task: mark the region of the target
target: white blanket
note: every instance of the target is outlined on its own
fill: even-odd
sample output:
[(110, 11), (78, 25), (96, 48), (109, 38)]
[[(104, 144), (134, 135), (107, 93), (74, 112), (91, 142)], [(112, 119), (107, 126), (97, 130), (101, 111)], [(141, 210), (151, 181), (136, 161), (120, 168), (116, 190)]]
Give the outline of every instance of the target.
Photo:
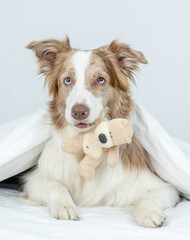
[(168, 209), (164, 212), (167, 214), (167, 219), (161, 228), (155, 229), (145, 228), (138, 226), (132, 214), (124, 211), (108, 208), (79, 208), (80, 221), (57, 220), (51, 217), (46, 207), (29, 205), (29, 204), (19, 199), (18, 192), (12, 190), (2, 189), (0, 191), (0, 240), (7, 240), (68, 240), (129, 240), (137, 239), (146, 240), (190, 240), (190, 201), (184, 200), (178, 204), (175, 208)]
[(136, 111), (136, 117), (134, 126), (136, 135), (142, 145), (146, 149), (149, 154), (150, 159), (154, 170), (157, 174), (159, 176), (166, 181), (174, 185), (186, 198), (190, 199), (190, 144), (184, 142), (176, 139), (172, 139), (164, 129), (160, 125), (156, 119), (147, 112), (143, 107), (138, 104)]

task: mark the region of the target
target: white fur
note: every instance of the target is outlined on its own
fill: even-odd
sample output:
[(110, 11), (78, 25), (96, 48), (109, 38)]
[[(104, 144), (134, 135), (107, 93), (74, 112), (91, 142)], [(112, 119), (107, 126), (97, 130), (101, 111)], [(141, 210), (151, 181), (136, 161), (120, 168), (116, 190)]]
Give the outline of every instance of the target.
[(92, 123), (97, 119), (100, 114), (100, 113), (103, 108), (101, 100), (101, 98), (96, 98), (90, 91), (85, 88), (85, 73), (90, 61), (91, 51), (78, 51), (72, 56), (71, 63), (73, 64), (75, 71), (76, 84), (74, 86), (70, 94), (66, 100), (66, 110), (65, 117), (66, 115), (66, 120), (73, 125), (75, 125), (75, 120), (71, 115), (71, 110), (74, 105), (79, 104), (85, 104), (89, 109), (89, 115), (87, 119), (85, 119), (86, 124), (87, 123)]
[(98, 206), (102, 205), (120, 207), (126, 207), (130, 205), (134, 205), (134, 214), (138, 223), (146, 227), (156, 227), (161, 225), (165, 219), (165, 215), (162, 210), (166, 208), (175, 206), (179, 199), (177, 191), (170, 185), (164, 182), (151, 172), (147, 171), (136, 172), (124, 169), (121, 162), (114, 168), (109, 167), (105, 161), (97, 168), (95, 176), (90, 180), (83, 182), (79, 176), (78, 167), (78, 162), (73, 155), (64, 153), (61, 148), (61, 143), (67, 139), (75, 136), (80, 131), (71, 126), (67, 126), (63, 131), (55, 131), (54, 135), (51, 140), (47, 143), (45, 148), (39, 160), (38, 166), (36, 170), (27, 176), (25, 188), (30, 200), (43, 204), (48, 206), (52, 215), (59, 219), (77, 219), (78, 217), (75, 205), (82, 206)]

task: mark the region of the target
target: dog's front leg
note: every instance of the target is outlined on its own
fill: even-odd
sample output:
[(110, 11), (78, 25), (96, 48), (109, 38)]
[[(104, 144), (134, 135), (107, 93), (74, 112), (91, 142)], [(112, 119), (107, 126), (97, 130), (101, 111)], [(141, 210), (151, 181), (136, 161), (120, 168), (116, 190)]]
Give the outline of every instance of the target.
[(163, 210), (166, 208), (173, 207), (179, 202), (179, 196), (177, 191), (170, 185), (163, 182), (163, 183), (159, 184), (160, 186), (153, 188), (148, 190), (147, 194), (142, 198), (139, 199), (136, 203), (134, 209), (134, 213), (136, 220), (141, 226), (148, 227), (159, 227), (163, 224), (166, 219), (166, 216)]
[(77, 220), (78, 218), (76, 207), (72, 199), (68, 190), (65, 186), (60, 183), (53, 183), (54, 186), (51, 189), (48, 194), (48, 196), (47, 205), (50, 211), (52, 216), (58, 219), (73, 220)]
[(30, 200), (43, 205), (47, 205), (49, 209), (52, 216), (58, 219), (73, 220), (77, 220), (78, 218), (77, 210), (68, 190), (67, 189), (62, 183), (51, 180), (43, 175), (38, 169), (33, 172), (27, 177), (27, 181), (24, 188), (24, 191)]

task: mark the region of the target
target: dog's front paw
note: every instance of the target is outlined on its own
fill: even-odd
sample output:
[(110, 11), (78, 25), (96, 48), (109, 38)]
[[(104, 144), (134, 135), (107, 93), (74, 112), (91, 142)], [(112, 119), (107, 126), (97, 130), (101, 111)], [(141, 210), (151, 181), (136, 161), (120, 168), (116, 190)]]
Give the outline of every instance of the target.
[(160, 209), (154, 206), (148, 206), (140, 207), (140, 206), (136, 208), (134, 213), (137, 223), (144, 227), (150, 227), (154, 228), (159, 227), (163, 224), (166, 219), (166, 216), (164, 212)]
[(77, 212), (76, 207), (65, 203), (58, 202), (56, 203), (50, 205), (52, 206), (49, 206), (50, 211), (52, 216), (57, 219), (64, 220), (78, 220), (78, 216)]

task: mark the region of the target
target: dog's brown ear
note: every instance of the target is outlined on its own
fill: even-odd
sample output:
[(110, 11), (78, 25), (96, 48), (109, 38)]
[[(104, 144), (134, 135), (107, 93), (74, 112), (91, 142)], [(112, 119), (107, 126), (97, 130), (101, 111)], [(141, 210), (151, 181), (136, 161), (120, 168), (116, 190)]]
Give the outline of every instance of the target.
[(61, 41), (60, 41), (53, 39), (42, 41), (36, 41), (32, 42), (25, 47), (28, 49), (30, 49), (34, 51), (38, 60), (39, 64), (39, 72), (46, 75), (47, 74), (54, 68), (58, 54), (62, 52), (65, 52), (71, 50), (70, 42), (68, 37), (66, 37), (65, 40)]
[(115, 58), (120, 69), (126, 76), (132, 80), (133, 80), (133, 74), (137, 69), (138, 71), (138, 64), (140, 63), (147, 64), (148, 62), (142, 53), (138, 51), (134, 50), (128, 45), (124, 43), (120, 43), (116, 40), (113, 40), (107, 47), (107, 49), (112, 52), (115, 56)]

